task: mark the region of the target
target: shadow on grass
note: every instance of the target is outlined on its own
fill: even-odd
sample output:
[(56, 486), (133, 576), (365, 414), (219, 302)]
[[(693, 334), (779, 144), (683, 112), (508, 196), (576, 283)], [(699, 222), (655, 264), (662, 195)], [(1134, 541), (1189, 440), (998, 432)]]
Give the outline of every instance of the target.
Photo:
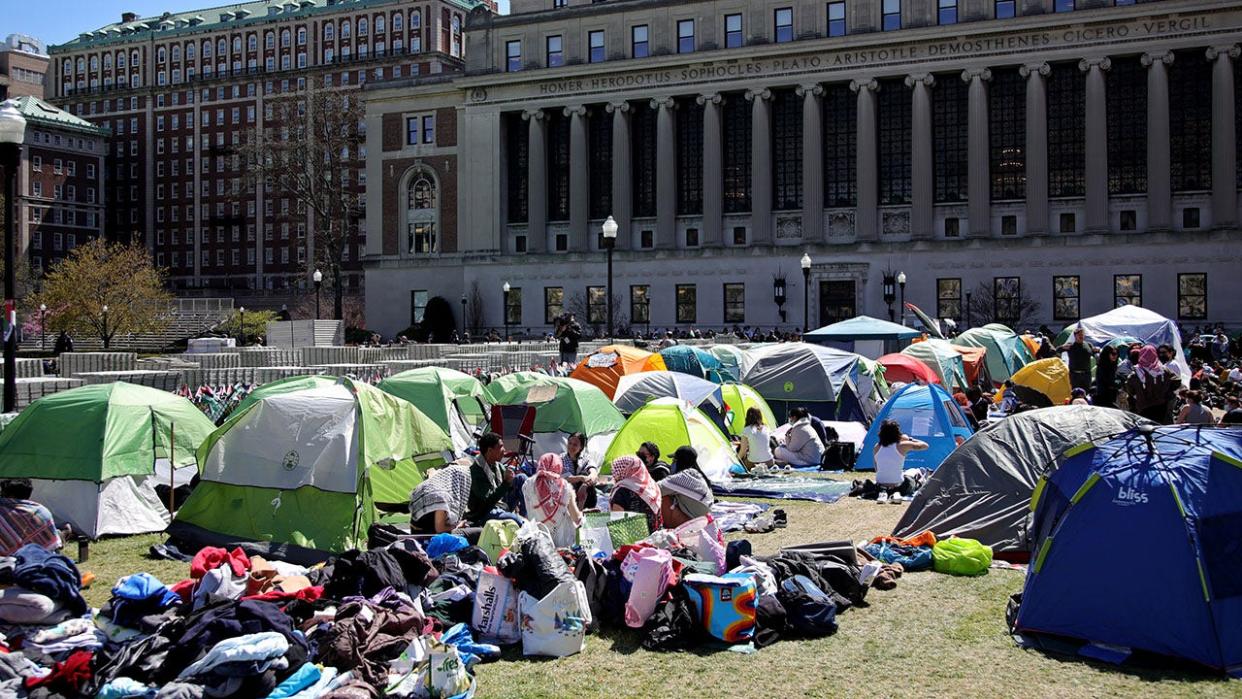
[(1074, 643), (1061, 639), (1045, 639), (1023, 650), (1041, 655), (1060, 664), (1085, 667), (1102, 672), (1122, 674), (1146, 683), (1170, 682), (1191, 683), (1212, 683), (1231, 682), (1230, 678), (1224, 673), (1191, 661), (1137, 649), (1122, 663), (1113, 663), (1077, 654), (1077, 648)]

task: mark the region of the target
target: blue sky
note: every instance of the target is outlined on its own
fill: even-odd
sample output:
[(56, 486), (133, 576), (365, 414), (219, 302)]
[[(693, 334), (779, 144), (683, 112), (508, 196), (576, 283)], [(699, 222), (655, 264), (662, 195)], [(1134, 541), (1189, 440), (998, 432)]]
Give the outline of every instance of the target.
[[(180, 11), (229, 4), (226, 0), (115, 0), (0, 0), (0, 36), (16, 33), (27, 34), (41, 39), (49, 45), (62, 43), (76, 37), (79, 33), (96, 29), (110, 23), (118, 21), (122, 12), (133, 11), (142, 16), (158, 15), (165, 11)], [(508, 0), (499, 0), (501, 12), (508, 12)]]

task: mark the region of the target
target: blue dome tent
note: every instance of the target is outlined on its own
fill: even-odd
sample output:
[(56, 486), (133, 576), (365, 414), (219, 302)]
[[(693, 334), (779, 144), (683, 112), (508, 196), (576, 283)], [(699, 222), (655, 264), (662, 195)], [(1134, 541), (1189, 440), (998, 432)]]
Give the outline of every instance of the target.
[(1198, 427), (1162, 427), (1140, 426), (1097, 446), (1086, 445), (1038, 484), (1033, 499), (1034, 560), (1014, 622), (1014, 631), (1033, 640), (1070, 638), (1083, 641), (1079, 654), (1120, 663), (1133, 649), (1178, 657), (1242, 677), (1242, 430)]
[(879, 429), (883, 421), (890, 419), (897, 421), (905, 434), (928, 443), (929, 449), (910, 453), (905, 458), (905, 467), (935, 470), (959, 445), (972, 436), (972, 430), (959, 405), (942, 386), (934, 384), (929, 385), (907, 384), (895, 393), (882, 408), (867, 433), (855, 466), (856, 470), (875, 470), (873, 448), (878, 444)]

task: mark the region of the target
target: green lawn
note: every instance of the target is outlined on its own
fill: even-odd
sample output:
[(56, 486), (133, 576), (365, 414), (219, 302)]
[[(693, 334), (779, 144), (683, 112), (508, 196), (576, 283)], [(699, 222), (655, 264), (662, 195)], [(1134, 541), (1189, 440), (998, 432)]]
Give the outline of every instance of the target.
[[(1005, 632), (1004, 609), (1009, 596), (1022, 588), (1021, 573), (994, 569), (984, 577), (965, 579), (930, 573), (906, 574), (893, 592), (870, 591), (868, 608), (853, 609), (839, 616), (839, 633), (821, 640), (782, 642), (749, 656), (727, 652), (659, 654), (641, 650), (638, 633), (614, 630), (588, 639), (585, 653), (560, 660), (526, 659), (511, 650), (502, 661), (478, 668), (480, 697), (671, 697), (925, 696), (929, 695), (1050, 697), (1071, 696), (1242, 696), (1242, 683), (1191, 670), (1125, 669), (1019, 649)], [(834, 504), (784, 503), (789, 516), (789, 528), (762, 535), (733, 534), (736, 538), (749, 537), (757, 553), (773, 553), (783, 545), (842, 539), (858, 540), (889, 532), (904, 507), (846, 499)], [(83, 569), (95, 572), (100, 579), (85, 596), (94, 606), (105, 602), (112, 582), (119, 576), (145, 569), (168, 584), (188, 574), (188, 564), (146, 559), (146, 550), (160, 536), (145, 536), (96, 542)]]

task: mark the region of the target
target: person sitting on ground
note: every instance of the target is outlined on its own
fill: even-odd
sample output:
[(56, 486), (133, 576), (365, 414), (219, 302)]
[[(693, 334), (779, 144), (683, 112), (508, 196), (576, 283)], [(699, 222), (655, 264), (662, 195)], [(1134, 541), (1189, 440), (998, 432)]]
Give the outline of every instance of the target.
[(1218, 423), (1222, 426), (1227, 426), (1242, 425), (1242, 396), (1233, 395), (1226, 398), (1225, 412)]
[(674, 529), (694, 519), (708, 515), (714, 500), (710, 486), (702, 474), (693, 470), (679, 472), (661, 482), (659, 486), (661, 495), (660, 510), (664, 527)]
[(1128, 399), (1128, 406), (1131, 411), (1161, 424), (1169, 424), (1172, 401), (1180, 384), (1179, 378), (1160, 361), (1156, 348), (1150, 344), (1140, 350), (1134, 373), (1127, 379), (1125, 387)]
[(32, 501), (33, 485), (29, 479), (11, 479), (0, 483), (0, 556), (11, 556), (19, 549), (28, 544), (34, 544), (54, 552), (62, 547), (62, 541), (50, 511), (42, 504)]
[(639, 457), (623, 456), (612, 461), (612, 473), (614, 484), (610, 500), (610, 510), (614, 512), (631, 512), (644, 515), (647, 519), (649, 534), (663, 527), (659, 487)]
[(1072, 396), (1070, 401), (1070, 405), (1088, 405), (1090, 404), (1087, 398), (1087, 391), (1080, 387), (1075, 387), (1072, 392)]
[(740, 447), (740, 457), (744, 466), (749, 470), (753, 470), (757, 466), (767, 469), (774, 465), (774, 459), (771, 447), (772, 430), (764, 422), (762, 411), (755, 406), (747, 409)]
[(812, 426), (808, 410), (803, 407), (795, 407), (789, 413), (790, 427), (786, 433), (784, 443), (777, 448), (773, 455), (776, 462), (796, 467), (820, 466), (824, 451), (824, 446), (820, 438)]
[(689, 470), (693, 470), (703, 474), (697, 461), (698, 453), (692, 446), (680, 446), (673, 454), (671, 466), (673, 475), (674, 474)]
[(580, 432), (574, 432), (567, 438), (566, 451), (561, 457), (564, 469), (563, 473), (566, 480), (576, 490), (576, 500), (580, 509), (596, 507), (597, 497), (595, 486), (598, 480), (598, 470), (595, 465), (590, 462), (585, 452), (586, 439), (584, 434)]
[(1189, 390), (1184, 393), (1185, 403), (1179, 412), (1175, 420), (1175, 424), (1200, 425), (1216, 425), (1216, 419), (1211, 410), (1202, 404), (1203, 396), (1199, 390)]
[(669, 475), (673, 472), (672, 467), (667, 463), (659, 459), (660, 455), (660, 450), (658, 446), (652, 442), (644, 442), (637, 450), (636, 455), (642, 462), (648, 473), (654, 481), (658, 482)]
[(1007, 415), (1011, 415), (1018, 411), (1021, 402), (1016, 393), (1015, 388), (1016, 384), (1011, 379), (1007, 379), (1004, 383), (1004, 394), (1001, 400), (1000, 407), (1001, 412)]
[(912, 451), (920, 451), (928, 449), (928, 444), (904, 434), (898, 422), (894, 420), (885, 420), (881, 424), (876, 445), (873, 450), (876, 473), (876, 482), (879, 489), (878, 502), (888, 501), (901, 490), (905, 482), (904, 471), (904, 463), (907, 454)]
[(411, 495), (411, 530), (424, 533), (439, 533), (467, 526), (471, 523), (481, 524), (490, 519), (522, 519), (516, 515), (494, 509), (513, 487), (514, 473), (500, 463), (505, 451), (501, 438), (497, 433), (487, 432), (478, 439), (479, 455), (470, 461), (458, 461), (438, 470), (415, 488)]
[(980, 425), (988, 419), (991, 402), (985, 397), (982, 389), (977, 385), (968, 386), (966, 393), (970, 406), (969, 410), (976, 424)]
[(582, 521), (573, 487), (563, 477), (563, 461), (555, 454), (544, 454), (539, 460), (535, 475), (527, 480), (522, 488), (528, 517), (547, 526), (555, 545), (559, 548), (572, 547), (576, 542), (577, 530)]

